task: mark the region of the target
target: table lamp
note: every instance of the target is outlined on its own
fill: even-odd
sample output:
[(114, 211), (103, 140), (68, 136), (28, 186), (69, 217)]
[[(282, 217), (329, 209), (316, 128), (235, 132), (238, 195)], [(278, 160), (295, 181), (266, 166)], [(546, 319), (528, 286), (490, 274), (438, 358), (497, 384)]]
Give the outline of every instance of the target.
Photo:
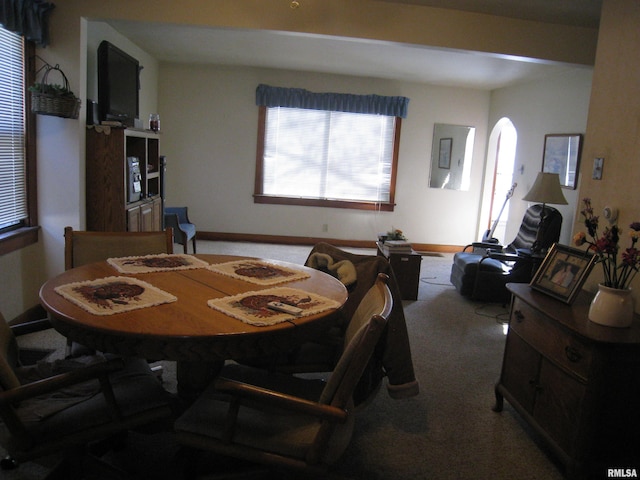
[(545, 220), (546, 216), (545, 207), (546, 203), (565, 205), (568, 203), (562, 192), (558, 174), (552, 173), (540, 172), (537, 177), (532, 187), (529, 191), (522, 199), (530, 202), (542, 203), (542, 209), (535, 241), (531, 249), (532, 253), (542, 253), (542, 241), (545, 237), (546, 229)]

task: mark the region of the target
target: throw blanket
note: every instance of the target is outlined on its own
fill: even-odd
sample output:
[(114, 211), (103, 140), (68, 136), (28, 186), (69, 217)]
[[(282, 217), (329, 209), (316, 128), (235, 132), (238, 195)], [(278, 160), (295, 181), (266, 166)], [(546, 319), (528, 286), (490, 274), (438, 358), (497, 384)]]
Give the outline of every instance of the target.
[(326, 243), (320, 243), (315, 245), (307, 261), (306, 265), (317, 262), (318, 254), (328, 256), (332, 261), (334, 265), (347, 261), (354, 265), (357, 273), (357, 282), (350, 288), (349, 297), (341, 311), (343, 324), (347, 323), (353, 315), (363, 297), (375, 282), (378, 273), (386, 273), (389, 277), (389, 285), (393, 298), (393, 307), (387, 323), (387, 331), (381, 341), (382, 345), (375, 353), (381, 362), (388, 381), (387, 387), (389, 395), (393, 398), (405, 398), (417, 395), (419, 391), (419, 384), (415, 377), (408, 334), (400, 292), (391, 267), (385, 257), (353, 254), (345, 251)]
[(306, 261), (306, 266), (322, 271), (331, 275), (338, 279), (347, 287), (349, 287), (357, 282), (357, 272), (355, 267), (352, 262), (348, 260), (336, 261), (328, 254), (315, 252), (311, 254)]

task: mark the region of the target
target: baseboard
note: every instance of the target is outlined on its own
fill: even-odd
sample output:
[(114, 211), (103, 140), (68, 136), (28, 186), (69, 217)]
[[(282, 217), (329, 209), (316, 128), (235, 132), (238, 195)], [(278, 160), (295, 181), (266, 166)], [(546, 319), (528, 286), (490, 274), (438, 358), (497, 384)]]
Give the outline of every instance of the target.
[[(206, 232), (198, 231), (196, 235), (197, 239), (213, 241), (228, 241), (264, 243), (282, 244), (291, 245), (314, 245), (321, 242), (328, 243), (340, 247), (365, 248), (376, 248), (375, 240), (356, 240), (318, 237), (303, 237), (274, 235), (252, 234), (217, 232)], [(450, 253), (454, 253), (462, 250), (463, 246), (451, 245), (440, 245), (434, 244), (412, 243), (414, 250), (421, 252)]]

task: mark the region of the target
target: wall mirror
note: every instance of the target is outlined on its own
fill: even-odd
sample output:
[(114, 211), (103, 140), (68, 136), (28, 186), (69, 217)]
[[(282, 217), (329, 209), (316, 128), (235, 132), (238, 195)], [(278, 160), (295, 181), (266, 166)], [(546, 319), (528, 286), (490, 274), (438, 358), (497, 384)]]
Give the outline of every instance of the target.
[(475, 127), (444, 124), (435, 124), (434, 129), (431, 159), (430, 180), (429, 184), (430, 188), (465, 190), (469, 190), (473, 147), (475, 134)]

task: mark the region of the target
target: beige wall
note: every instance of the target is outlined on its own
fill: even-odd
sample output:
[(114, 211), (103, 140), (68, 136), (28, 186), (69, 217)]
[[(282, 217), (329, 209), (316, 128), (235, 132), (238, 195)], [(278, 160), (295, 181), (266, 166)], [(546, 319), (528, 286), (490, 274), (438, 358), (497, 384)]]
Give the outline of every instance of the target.
[[(640, 220), (640, 61), (640, 4), (637, 0), (604, 0), (590, 105), (581, 172), (580, 199), (590, 197), (597, 215), (606, 206), (617, 207), (619, 211), (619, 223), (625, 236), (629, 223)], [(604, 157), (603, 180), (594, 180), (590, 177), (594, 157)], [(588, 281), (588, 288), (595, 290), (597, 282), (602, 279), (601, 266), (596, 266)], [(584, 230), (579, 213), (576, 213), (575, 232)], [(640, 290), (640, 278), (636, 277), (633, 287), (636, 292)], [(624, 238), (620, 245), (628, 246)], [(636, 311), (640, 306), (640, 302), (636, 301)]]

